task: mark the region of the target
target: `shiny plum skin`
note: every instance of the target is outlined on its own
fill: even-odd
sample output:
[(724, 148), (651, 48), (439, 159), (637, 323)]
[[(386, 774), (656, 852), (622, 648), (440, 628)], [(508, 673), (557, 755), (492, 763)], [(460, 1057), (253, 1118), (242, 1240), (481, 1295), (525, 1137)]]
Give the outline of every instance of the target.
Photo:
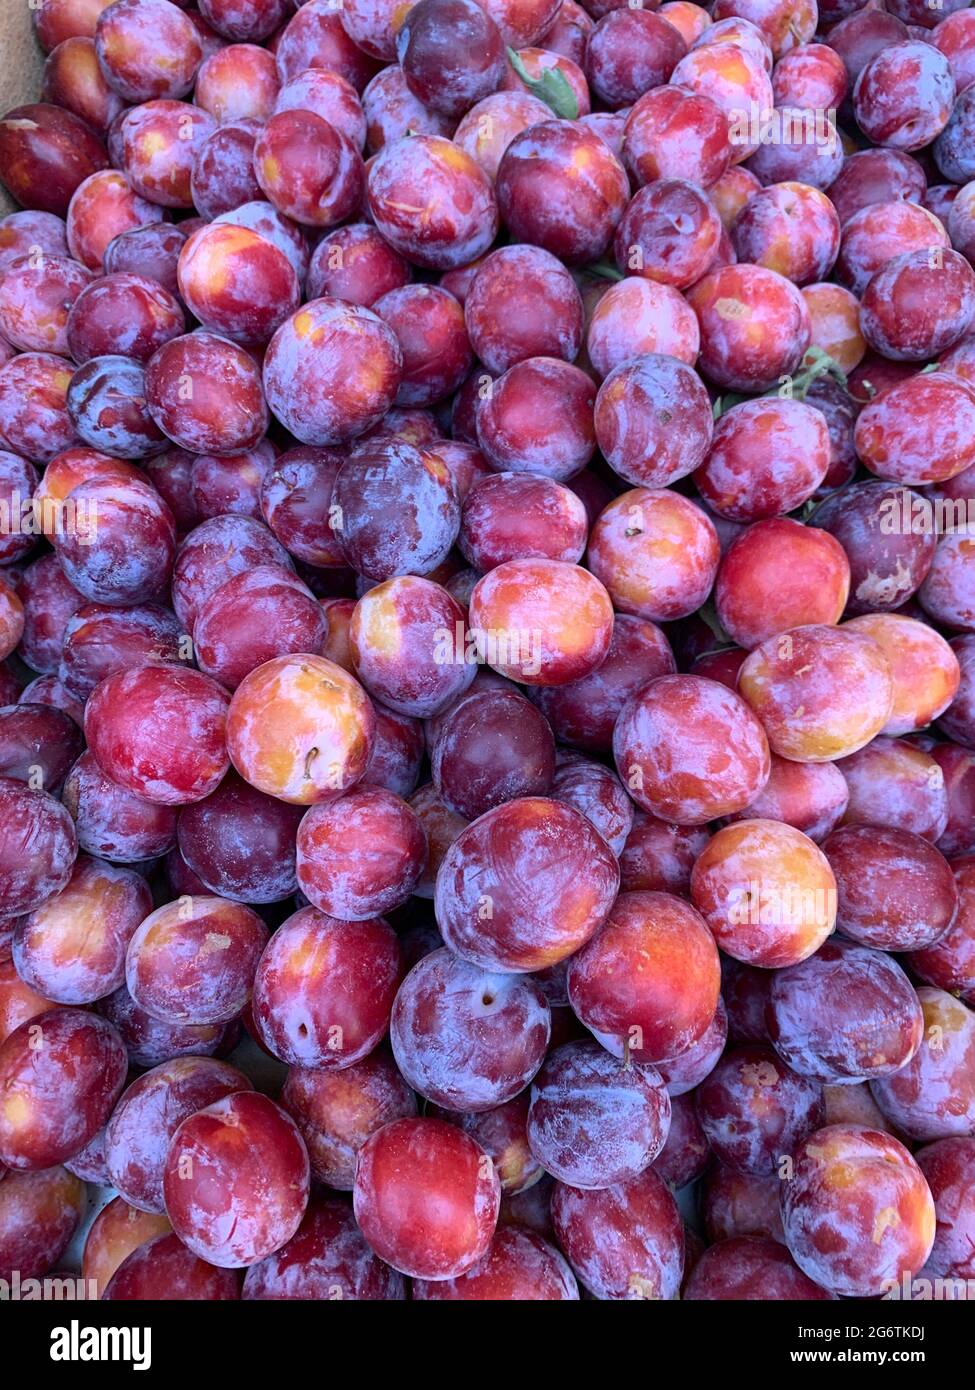
[(402, 373), (402, 354), (393, 332), (370, 309), (324, 297), (301, 308), (283, 323), (272, 338), (264, 364), (264, 386), (271, 410), (301, 443), (320, 446), (346, 442), (378, 423), (394, 401)]
[(474, 569), (483, 573), (509, 560), (543, 558), (572, 563), (579, 562), (585, 547), (589, 524), (583, 503), (570, 489), (548, 478), (518, 473), (502, 473), (478, 478), (463, 501), (458, 547)]
[(341, 1072), (302, 1066), (290, 1067), (280, 1095), (280, 1104), (293, 1118), (308, 1148), (313, 1178), (329, 1187), (352, 1192), (358, 1151), (371, 1135), (394, 1120), (417, 1115), (417, 1099), (386, 1050), (380, 1048)]
[(156, 1236), (135, 1248), (119, 1265), (102, 1294), (104, 1301), (138, 1301), (157, 1300), (200, 1301), (231, 1301), (240, 1299), (239, 1278), (232, 1269), (218, 1269), (211, 1263), (197, 1257), (177, 1235), (171, 1233)]
[(642, 186), (661, 178), (683, 178), (709, 190), (727, 170), (731, 154), (727, 123), (719, 107), (709, 98), (676, 86), (654, 86), (638, 97), (626, 117), (623, 140), (623, 157), (625, 165)]
[[(637, 487), (616, 497), (599, 515), (590, 533), (588, 560), (591, 572), (604, 584), (618, 611), (657, 622), (670, 621), (689, 615), (703, 604), (713, 585), (720, 558), (720, 546), (714, 524), (697, 504), (670, 489)], [(612, 375), (604, 386), (612, 384)]]
[(241, 1293), (244, 1300), (338, 1300), (401, 1301), (406, 1298), (405, 1280), (372, 1252), (358, 1229), (351, 1211), (344, 1202), (334, 1199), (320, 1199), (311, 1203), (296, 1233), (286, 1244), (248, 1268)]
[(139, 1247), (159, 1236), (170, 1234), (171, 1226), (165, 1215), (141, 1212), (119, 1196), (114, 1198), (99, 1212), (86, 1237), (82, 1261), (82, 1278), (93, 1281), (98, 1295), (103, 1294), (119, 1265)]
[(398, 576), (367, 591), (353, 610), (349, 631), (350, 650), (354, 671), (370, 694), (397, 713), (423, 718), (438, 713), (465, 691), (473, 680), (477, 669), (476, 652), (467, 656), (465, 610), (442, 586), (420, 576)]
[(540, 246), (569, 265), (597, 259), (607, 250), (629, 200), (626, 173), (607, 146), (592, 131), (566, 120), (543, 121), (517, 135), (506, 150), (498, 170), (496, 189), (501, 216), (514, 239)]
[(769, 1046), (751, 1045), (728, 1052), (697, 1090), (697, 1114), (713, 1151), (721, 1163), (740, 1171), (769, 1175), (776, 1172), (793, 1148), (824, 1122), (825, 1112), (821, 1087), (787, 1068)]
[(938, 540), (934, 535), (884, 525), (884, 517), (897, 514), (898, 507), (910, 509), (918, 494), (907, 488), (877, 481), (854, 484), (825, 499), (812, 514), (809, 524), (825, 529), (839, 541), (847, 555), (851, 573), (848, 610), (855, 614), (887, 611), (897, 608), (915, 592), (930, 570)]
[(761, 399), (738, 403), (723, 415), (716, 426), (709, 454), (695, 474), (697, 487), (706, 502), (720, 515), (733, 521), (754, 522), (792, 511), (813, 494), (825, 478), (829, 463), (829, 437), (824, 415), (808, 404), (785, 398)]
[[(479, 165), (492, 183), (496, 180), (501, 160), (513, 138), (532, 125), (551, 119), (551, 109), (536, 97), (529, 94), (519, 83), (518, 88), (504, 88), (475, 104), (461, 119), (452, 134), (453, 141)], [(424, 116), (424, 124), (432, 125), (443, 118), (425, 108), (420, 108)], [(507, 249), (520, 253), (528, 249), (522, 245)], [(391, 78), (387, 85), (390, 91), (398, 84)], [(449, 121), (444, 121), (448, 128), (444, 133), (451, 134)], [(397, 69), (389, 69), (390, 74), (395, 74)]]
[(373, 311), (393, 329), (403, 355), (403, 372), (396, 398), (397, 405), (405, 407), (427, 407), (453, 394), (469, 373), (472, 361), (462, 306), (445, 288), (427, 285), (407, 285), (392, 290), (372, 302)]
[(100, 66), (114, 89), (129, 102), (143, 102), (156, 97), (181, 98), (191, 87), (202, 58), (202, 48), (195, 27), (176, 6), (160, 0), (121, 0), (108, 13), (102, 12), (96, 24), (95, 40)]
[(50, 353), (21, 353), (0, 368), (0, 436), (6, 448), (35, 463), (47, 463), (61, 452), (79, 443), (74, 422), (67, 405), (67, 394), (72, 381), (72, 366), (66, 359)]
[(22, 695), (16, 705), (0, 709), (0, 776), (15, 778), (37, 788), (45, 787), (58, 793), (70, 767), (81, 751), (77, 725), (70, 715), (50, 704), (34, 702), (29, 690), (25, 699)]
[(570, 1301), (579, 1300), (578, 1287), (569, 1266), (557, 1250), (537, 1233), (515, 1225), (499, 1229), (482, 1261), (464, 1275), (452, 1279), (431, 1281), (415, 1280), (412, 1287), (414, 1301)]
[(781, 821), (740, 820), (719, 830), (710, 840), (695, 863), (691, 876), (691, 899), (711, 929), (721, 950), (734, 958), (764, 968), (778, 969), (799, 963), (817, 951), (833, 930), (836, 916), (836, 883), (826, 856), (806, 835)]
[(422, 8), (413, 7), (396, 29), (395, 48), (407, 85), (414, 96), (426, 106), (445, 115), (460, 118), (474, 103), (497, 91), (505, 71), (505, 55), (501, 35), (492, 17), (472, 0), (420, 0)]
[(680, 827), (638, 810), (634, 815), (634, 823), (620, 856), (621, 886), (625, 891), (658, 891), (686, 895), (689, 889), (691, 871), (694, 862), (709, 839), (708, 831), (700, 827)]
[[(715, 681), (700, 677), (676, 675), (663, 677), (636, 691), (622, 709), (613, 734), (614, 758), (621, 779), (638, 806), (661, 819), (685, 826), (701, 825), (750, 805), (769, 779), (770, 767), (769, 747), (762, 725), (748, 714), (740, 697)], [(687, 730), (694, 730), (694, 743), (687, 742)]]
[(934, 1245), (922, 1272), (923, 1275), (945, 1278), (972, 1278), (972, 1251), (971, 1247), (973, 1220), (971, 1175), (975, 1158), (975, 1142), (972, 1138), (957, 1137), (938, 1141), (923, 1148), (916, 1154), (916, 1160), (931, 1189), (937, 1216), (937, 1226)]
[(704, 460), (712, 443), (713, 425), (709, 402), (701, 381), (690, 366), (662, 353), (647, 353), (613, 368), (604, 379), (595, 403), (594, 422), (598, 446), (614, 470), (631, 483), (649, 488), (661, 488), (693, 472)]
[(248, 1078), (234, 1067), (213, 1058), (182, 1057), (162, 1064), (141, 1076), (124, 1092), (108, 1124), (105, 1143), (107, 1166), (112, 1184), (130, 1204), (142, 1211), (163, 1214), (163, 1174), (170, 1141), (182, 1120), (225, 1096), (252, 1088)]
[(659, 676), (674, 674), (674, 656), (662, 630), (651, 621), (616, 612), (608, 653), (598, 668), (588, 676), (563, 685), (534, 687), (533, 697), (561, 740), (589, 752), (608, 752), (612, 745), (613, 728), (626, 700), (642, 685)]
[(145, 379), (147, 409), (160, 430), (178, 446), (192, 453), (234, 454), (253, 447), (264, 436), (269, 418), (258, 366), (242, 347), (214, 334), (201, 330), (166, 342), (147, 363)]
[(260, 918), (248, 907), (216, 897), (187, 897), (163, 906), (145, 918), (129, 942), (126, 964), (126, 984), (135, 1002), (160, 1021), (176, 1024), (224, 1023), (237, 1016), (249, 1000), (256, 966), (269, 936)]
[(599, 375), (604, 378), (631, 358), (651, 354), (668, 356), (690, 365), (696, 361), (700, 344), (700, 333), (696, 317), (679, 292), (671, 286), (638, 276), (627, 276), (623, 281), (610, 287), (595, 306), (590, 317), (586, 346), (590, 362)]
[(766, 1007), (766, 1022), (771, 1040), (784, 1060), (801, 1075), (826, 1083), (846, 1083), (891, 1076), (911, 1062), (921, 1044), (923, 1025), (921, 1007), (903, 970), (888, 955), (838, 938), (825, 943), (814, 956), (773, 976)]
[(598, 668), (607, 654), (612, 635), (613, 615), (610, 595), (596, 576), (580, 567), (542, 558), (509, 561), (496, 567), (478, 581), (470, 597), (470, 638), (479, 657), (500, 674), (530, 685), (561, 685), (588, 675)]
[(122, 987), (98, 1003), (98, 1011), (116, 1028), (123, 1040), (132, 1066), (150, 1068), (178, 1056), (212, 1056), (223, 1044), (227, 1030), (224, 1025), (197, 1025), (168, 1023), (154, 1018), (133, 1000), (126, 987)]
[(955, 653), (945, 640), (926, 624), (905, 616), (891, 614), (861, 615), (851, 620), (850, 629), (868, 634), (881, 647), (890, 668), (894, 686), (894, 701), (891, 715), (882, 732), (888, 736), (906, 735), (923, 728), (945, 713), (957, 694), (960, 683), (960, 666)]
[(551, 786), (556, 799), (573, 806), (589, 819), (617, 857), (622, 853), (633, 824), (634, 808), (619, 778), (611, 771), (600, 764), (574, 755), (562, 755)]
[(924, 1016), (924, 1037), (912, 1060), (896, 1074), (871, 1082), (871, 1093), (885, 1115), (900, 1132), (922, 1142), (971, 1134), (975, 1113), (975, 1086), (973, 1082), (972, 1056), (975, 1051), (975, 1015), (961, 1001), (939, 989), (924, 985), (916, 991)]
[(841, 544), (826, 532), (822, 533), (783, 517), (756, 522), (734, 541), (723, 558), (716, 581), (715, 606), (722, 627), (735, 642), (750, 650), (778, 632), (815, 623), (836, 624), (845, 609), (850, 583), (850, 566)]
[(259, 962), (254, 980), (253, 1016), (261, 1039), (270, 1052), (289, 1065), (341, 1070), (354, 1064), (373, 1051), (387, 1031), (391, 1010), (402, 973), (401, 952), (395, 933), (381, 918), (347, 923), (305, 906), (286, 921), (272, 937)]
[(190, 192), (194, 205), (202, 216), (214, 218), (260, 196), (261, 190), (253, 170), (253, 151), (261, 126), (260, 122), (245, 118), (222, 126), (208, 134), (196, 151), (190, 181)]
[(745, 1234), (718, 1241), (707, 1250), (695, 1266), (684, 1288), (682, 1298), (691, 1301), (724, 1301), (765, 1300), (771, 1297), (781, 1301), (819, 1301), (832, 1299), (832, 1295), (803, 1273), (778, 1241), (756, 1234)]
[(79, 847), (86, 852), (120, 863), (134, 863), (163, 854), (174, 845), (176, 834), (176, 817), (173, 809), (146, 801), (111, 780), (101, 769), (90, 752), (85, 752), (68, 774), (62, 789), (62, 802), (74, 821)]
[[(180, 805), (203, 798), (213, 792), (228, 768), (226, 736), (229, 696), (214, 680), (187, 668), (163, 663), (116, 673), (103, 680), (89, 698), (85, 715), (86, 734), (91, 752), (106, 775), (140, 797), (161, 805)], [(150, 707), (158, 712), (151, 726), (144, 716)], [(186, 742), (188, 730), (193, 740)]]
[[(515, 690), (470, 691), (442, 718), (430, 759), (433, 782), (449, 807), (471, 821), (502, 803), (521, 796), (547, 795), (555, 771), (555, 749), (551, 731), (545, 719)], [(484, 739), (490, 739), (491, 755), (487, 761), (484, 756)]]
[(609, 1052), (643, 1063), (655, 1063), (679, 1056), (702, 1038), (712, 1024), (718, 1002), (720, 971), (717, 948), (702, 918), (690, 905), (666, 892), (625, 892), (619, 896), (601, 930), (570, 961), (567, 980), (569, 998), (575, 1012)]
[(597, 1298), (604, 1301), (675, 1299), (679, 1290), (684, 1260), (684, 1235), (678, 1209), (668, 1188), (652, 1169), (647, 1169), (633, 1179), (599, 1191), (587, 1191), (556, 1183), (552, 1199), (552, 1218), (557, 1238), (580, 1282)]
[(45, 102), (20, 106), (6, 113), (0, 125), (0, 176), (11, 195), (25, 208), (64, 217), (74, 192), (85, 179), (105, 168), (108, 161), (103, 143), (90, 127), (74, 113)]
[(308, 69), (276, 91), (273, 107), (273, 115), (285, 110), (303, 109), (312, 111), (336, 127), (360, 152), (366, 141), (366, 122), (360, 101), (351, 83), (338, 74), (320, 69)]
[(35, 265), (31, 258), (14, 261), (5, 272), (0, 291), (0, 330), (11, 346), (24, 350), (47, 351), (66, 356), (68, 348), (67, 325), (73, 303), (92, 279), (90, 271), (68, 258), (49, 257)]
[(0, 778), (0, 812), (2, 816), (3, 833), (0, 837), (0, 887), (6, 916), (14, 916), (35, 910), (64, 888), (70, 879), (78, 848), (78, 841), (72, 820), (66, 809), (47, 792), (33, 789), (13, 778)]
[(294, 856), (294, 841), (302, 810), (261, 793), (231, 771), (210, 796), (181, 810), (178, 826), (178, 841), (181, 855), (214, 894), (239, 901), (259, 903), (281, 901), (297, 889)]
[[(212, 1264), (231, 1269), (253, 1265), (283, 1245), (296, 1232), (308, 1203), (310, 1172), (307, 1150), (294, 1123), (277, 1105), (254, 1091), (236, 1091), (190, 1116), (176, 1128), (166, 1157), (163, 1184), (166, 1209), (176, 1233), (195, 1254)], [(232, 1218), (229, 1231), (226, 1222), (228, 1210)]]
[(364, 180), (363, 164), (358, 150), (344, 133), (329, 121), (310, 109), (282, 110), (272, 116), (257, 136), (254, 149), (254, 172), (260, 189), (277, 210), (302, 226), (329, 228), (347, 219), (361, 204)]
[(853, 440), (859, 457), (874, 474), (894, 483), (917, 485), (946, 482), (971, 465), (973, 450), (963, 422), (975, 415), (975, 394), (971, 385), (953, 374), (938, 372), (912, 377), (892, 386), (859, 412)]
[(420, 1118), (396, 1120), (373, 1135), (360, 1150), (353, 1194), (354, 1212), (360, 1229), (375, 1253), (395, 1268), (415, 1278), (439, 1280), (455, 1278), (467, 1273), (487, 1254), (496, 1227), (500, 1203), (500, 1183), (493, 1165), (476, 1142), (460, 1129), (439, 1119)]
[[(12, 960), (10, 952), (13, 928), (9, 928), (10, 934), (3, 948), (4, 957), (0, 962), (0, 1042), (5, 1041), (10, 1034), (23, 1023), (56, 1006), (53, 1001), (46, 999), (28, 986), (20, 977)], [(7, 922), (18, 919), (5, 919), (5, 931)]]
[(518, 361), (536, 357), (556, 357), (572, 362), (578, 353), (583, 333), (583, 313), (580, 295), (569, 273), (553, 255), (539, 247), (520, 245), (501, 249), (488, 255), (476, 272), (464, 303), (464, 315), (473, 350), (490, 372), (504, 373)]
[[(590, 378), (579, 368), (558, 358), (532, 357), (515, 363), (485, 393), (476, 412), (477, 441), (489, 464), (498, 471), (537, 473), (563, 483), (581, 471), (592, 457), (596, 445), (593, 422), (594, 387)], [(531, 402), (532, 420), (526, 419), (526, 405)]]
[(708, 1167), (710, 1156), (708, 1144), (696, 1115), (693, 1095), (671, 1096), (671, 1120), (667, 1138), (652, 1166), (659, 1176), (675, 1191), (702, 1176)]
[(109, 1116), (125, 1082), (128, 1060), (121, 1037), (107, 1021), (81, 1009), (57, 1008), (18, 1026), (0, 1047), (0, 1092), (6, 1097), (0, 1120), (0, 1162), (15, 1170), (48, 1169), (75, 1155), (91, 1140)]
[(181, 299), (206, 329), (242, 343), (266, 343), (284, 320), (297, 308), (300, 297), (298, 278), (286, 254), (252, 230), (227, 223), (216, 223), (200, 229), (189, 238), (180, 255), (177, 273)]
[[(761, 720), (774, 754), (799, 761), (829, 761), (852, 754), (870, 742), (888, 722), (893, 702), (893, 684), (888, 665), (878, 644), (860, 633), (813, 624), (768, 638), (746, 658), (739, 675), (738, 690)], [(847, 701), (839, 693), (841, 689), (858, 689), (857, 701)]]
[(715, 1243), (743, 1236), (761, 1236), (780, 1243), (784, 1242), (779, 1199), (781, 1180), (777, 1171), (773, 1174), (746, 1173), (724, 1165), (715, 1165), (708, 1172), (702, 1195), (702, 1217), (706, 1236)]
[[(398, 140), (384, 146), (370, 166), (367, 178), (367, 203), (377, 227), (387, 241), (412, 264), (446, 270), (462, 266), (482, 255), (494, 240), (498, 226), (498, 208), (488, 176), (459, 146), (438, 136), (424, 134)], [(424, 216), (418, 218), (414, 205), (405, 206), (418, 188), (427, 199)]]
[(829, 1126), (809, 1136), (796, 1148), (794, 1178), (782, 1185), (781, 1202), (787, 1248), (803, 1272), (833, 1293), (856, 1297), (878, 1296), (900, 1285), (903, 1274), (912, 1277), (923, 1266), (931, 1250), (935, 1233), (935, 1205), (921, 1171), (907, 1150), (894, 1137), (861, 1126)]
[(246, 571), (228, 579), (203, 603), (193, 627), (194, 650), (202, 671), (229, 689), (235, 690), (248, 675), (266, 662), (282, 656), (321, 650), (328, 632), (327, 617), (311, 592), (290, 569), (274, 565)]
[(798, 289), (774, 271), (754, 265), (727, 266), (709, 273), (688, 291), (688, 300), (698, 316), (701, 330), (701, 371), (719, 386), (731, 390), (762, 391), (778, 384), (780, 376), (794, 373), (808, 346), (811, 332), (808, 311)]
[(787, 181), (769, 185), (751, 198), (736, 219), (732, 231), (732, 240), (739, 259), (773, 270), (799, 285), (826, 279), (833, 266), (840, 248), (840, 225), (838, 217), (828, 197), (819, 190), (797, 182)]
[(68, 1246), (83, 1216), (85, 1204), (85, 1185), (62, 1167), (52, 1166), (40, 1171), (5, 1172), (0, 1188), (0, 1277), (9, 1281), (16, 1271), (23, 1280), (41, 1276), (54, 1268)]
[(432, 451), (423, 452), (400, 440), (366, 442), (339, 468), (332, 497), (332, 509), (341, 549), (347, 563), (359, 574), (381, 582), (406, 573), (428, 575), (444, 562), (457, 536), (460, 523), (460, 508), (455, 484), (448, 470)]
[(841, 760), (838, 765), (848, 785), (850, 796), (844, 819), (844, 824), (877, 825), (909, 831), (936, 843), (947, 826), (948, 804), (944, 778), (937, 763), (922, 747), (908, 740), (879, 737), (854, 754)]
[[(619, 884), (619, 867), (610, 849), (587, 820), (571, 807), (545, 798), (519, 798), (494, 808), (462, 830), (442, 859), (436, 881), (435, 908), (443, 939), (460, 957), (489, 971), (518, 972), (539, 970), (572, 955), (596, 932), (612, 906)], [(537, 886), (527, 895), (523, 885), (530, 880)], [(545, 885), (544, 895), (538, 892), (539, 883)]]
[(914, 951), (935, 945), (948, 929), (958, 907), (959, 893), (950, 867), (940, 852), (924, 838), (907, 830), (876, 825), (849, 824), (834, 831), (822, 846), (837, 880), (837, 927), (845, 936), (861, 944), (887, 951)]
[(162, 597), (170, 577), (176, 553), (176, 527), (171, 511), (152, 487), (139, 481), (126, 484), (105, 477), (81, 484), (69, 496), (79, 522), (54, 536), (55, 550), (67, 578), (89, 602), (118, 606), (142, 603)]
[(19, 975), (28, 985), (59, 1003), (72, 1005), (87, 1004), (110, 994), (124, 983), (126, 950), (131, 937), (152, 908), (152, 896), (146, 881), (133, 871), (81, 856), (75, 863), (71, 879), (61, 892), (19, 920), (12, 944), (13, 956)]
[(399, 989), (392, 1011), (390, 1039), (399, 1070), (409, 1084), (429, 1101), (447, 1110), (474, 1113), (494, 1109), (521, 1092), (541, 1065), (550, 1036), (550, 1011), (536, 982), (515, 976), (490, 974), (442, 950), (434, 951), (414, 966)]
[(653, 1162), (663, 1146), (670, 1122), (670, 1104), (658, 1073), (651, 1067), (619, 1064), (598, 1043), (568, 1043), (553, 1051), (532, 1083), (527, 1132), (533, 1154), (556, 1179), (578, 1188), (607, 1188), (638, 1175)]
[(327, 234), (319, 242), (311, 258), (306, 289), (308, 298), (331, 297), (371, 307), (382, 296), (409, 283), (411, 275), (410, 267), (384, 240), (374, 228), (366, 223), (352, 223)]
[(953, 993), (969, 1005), (975, 1002), (975, 938), (972, 917), (972, 866), (966, 857), (951, 865), (957, 890), (957, 910), (948, 927), (934, 942), (919, 950), (912, 951), (907, 959), (910, 967), (926, 983)]
[[(865, 289), (861, 303), (861, 330), (869, 346), (893, 361), (917, 362), (932, 358), (957, 341), (970, 327), (975, 306), (975, 273), (967, 260), (957, 250), (907, 251), (890, 261), (875, 273)], [(933, 314), (926, 303), (926, 293), (938, 295), (939, 309)]]
[(209, 518), (197, 526), (181, 542), (174, 567), (172, 585), (173, 610), (190, 633), (205, 601), (233, 576), (255, 567), (273, 564), (291, 566), (288, 553), (267, 528), (252, 518), (236, 515)]
[[(259, 790), (299, 806), (333, 800), (362, 776), (372, 751), (376, 716), (365, 692), (354, 678), (326, 658), (309, 655), (275, 657), (247, 675), (235, 691), (227, 716), (226, 734), (228, 755), (241, 776)], [(288, 730), (288, 755), (282, 759), (279, 740), (283, 730)]]
[(928, 43), (909, 42), (881, 52), (871, 59), (859, 75), (853, 90), (853, 101), (858, 124), (870, 140), (888, 147), (911, 152), (928, 143), (944, 129), (950, 115), (955, 93), (955, 85), (948, 62), (940, 52)]
[(613, 250), (618, 268), (682, 290), (693, 284), (707, 273), (715, 259), (721, 237), (721, 222), (714, 205), (694, 184), (682, 179), (660, 179), (643, 187), (630, 201), (615, 233)]
[(297, 880), (303, 892), (320, 911), (343, 920), (366, 920), (392, 910), (408, 899), (426, 863), (427, 845), (421, 822), (409, 806), (392, 792), (378, 788), (354, 788), (336, 801), (310, 808), (302, 821), (297, 834)]
[[(108, 275), (86, 287), (74, 302), (66, 324), (67, 346), (73, 359), (81, 365), (92, 357), (100, 356), (125, 348), (125, 354), (145, 363), (166, 341), (184, 332), (184, 315), (181, 307), (169, 290), (146, 276), (121, 273)], [(120, 320), (125, 329), (119, 332)]]
[(127, 175), (117, 170), (104, 170), (92, 175), (79, 186), (71, 200), (67, 216), (67, 238), (71, 253), (76, 260), (96, 272), (104, 267), (104, 258), (111, 243), (117, 236), (138, 228), (158, 225), (165, 216), (164, 210), (137, 191)]
[(220, 124), (252, 119), (263, 120), (272, 114), (280, 86), (273, 54), (252, 44), (230, 44), (206, 56), (198, 72), (194, 94), (195, 103), (211, 113)]

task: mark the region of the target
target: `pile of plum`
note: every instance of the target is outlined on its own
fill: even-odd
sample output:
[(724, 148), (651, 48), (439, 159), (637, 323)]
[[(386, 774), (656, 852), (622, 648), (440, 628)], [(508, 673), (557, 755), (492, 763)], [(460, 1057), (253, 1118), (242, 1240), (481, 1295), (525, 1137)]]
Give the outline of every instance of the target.
[(94, 1187), (115, 1189), (88, 1233), (80, 1272), (105, 1299), (867, 1299), (975, 1283), (975, 15), (955, 0), (649, 0), (306, 0), (43, 0), (33, 17), (46, 58), (42, 96), (0, 120), (0, 180), (21, 207), (0, 224), (0, 1280), (62, 1272)]

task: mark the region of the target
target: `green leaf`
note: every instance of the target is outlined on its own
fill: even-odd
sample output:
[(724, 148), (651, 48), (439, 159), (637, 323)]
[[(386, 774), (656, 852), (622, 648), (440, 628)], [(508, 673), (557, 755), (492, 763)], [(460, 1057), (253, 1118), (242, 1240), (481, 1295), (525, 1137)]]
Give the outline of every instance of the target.
[(716, 607), (713, 599), (709, 599), (698, 611), (697, 616), (710, 628), (716, 639), (717, 645), (715, 650), (734, 645), (731, 638), (724, 629), (717, 615)]
[(531, 93), (542, 101), (560, 118), (574, 120), (579, 116), (578, 102), (574, 91), (562, 72), (557, 67), (544, 70), (540, 78), (534, 78), (530, 76), (518, 52), (508, 46), (507, 51), (508, 59), (515, 72)]
[(627, 278), (623, 272), (619, 271), (617, 267), (606, 261), (598, 261), (585, 266), (585, 272), (598, 277), (614, 281), (621, 281)]

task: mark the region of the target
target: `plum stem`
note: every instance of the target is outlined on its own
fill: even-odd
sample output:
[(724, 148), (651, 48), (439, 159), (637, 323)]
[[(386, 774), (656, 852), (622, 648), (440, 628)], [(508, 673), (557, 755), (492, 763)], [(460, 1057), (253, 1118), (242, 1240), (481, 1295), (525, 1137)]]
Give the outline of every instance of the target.
[[(781, 386), (775, 386), (762, 393), (761, 397), (781, 397), (804, 401), (812, 384), (821, 377), (829, 376), (845, 390), (847, 386), (847, 377), (837, 361), (820, 348), (813, 346), (808, 349), (804, 359), (805, 364), (802, 370), (794, 376), (786, 378), (789, 388), (785, 392)], [(713, 418), (717, 420), (734, 406), (746, 400), (760, 398), (734, 393), (715, 398), (712, 408)]]

